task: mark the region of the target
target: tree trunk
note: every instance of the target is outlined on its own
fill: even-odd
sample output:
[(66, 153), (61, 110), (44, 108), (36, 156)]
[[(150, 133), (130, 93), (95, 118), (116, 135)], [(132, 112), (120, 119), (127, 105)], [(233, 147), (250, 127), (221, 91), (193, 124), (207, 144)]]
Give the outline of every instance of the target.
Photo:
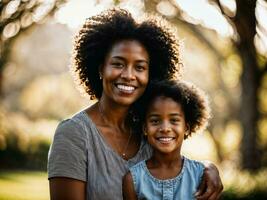
[(253, 57), (249, 51), (248, 47), (240, 47), (239, 51), (240, 51), (241, 58), (243, 63), (243, 72), (241, 78), (242, 91), (241, 98), (240, 115), (240, 119), (243, 129), (243, 135), (241, 145), (242, 163), (242, 167), (245, 169), (255, 170), (260, 168), (261, 164), (261, 159), (257, 141), (258, 138), (257, 133), (258, 132), (257, 128), (257, 124), (259, 116), (258, 107), (258, 92), (259, 82), (257, 74), (258, 74), (258, 68), (255, 57)]
[(7, 58), (10, 52), (10, 50), (9, 46), (5, 46), (6, 42), (5, 42), (1, 40), (0, 39), (1, 44), (0, 45), (0, 98), (4, 97), (3, 96), (3, 83), (4, 79), (3, 74), (4, 68), (7, 61)]
[(256, 57), (257, 53), (254, 44), (254, 38), (256, 34), (256, 15), (255, 17), (256, 0), (236, 0), (237, 8), (236, 15), (233, 21), (236, 27), (236, 29), (239, 35), (239, 41), (235, 42), (235, 44), (241, 58), (243, 67), (243, 72), (241, 76), (241, 83), (242, 91), (241, 95), (240, 116), (240, 120), (242, 125), (243, 131), (243, 135), (241, 145), (242, 162), (242, 166), (244, 169), (255, 170), (260, 168), (261, 159), (259, 151), (257, 142), (258, 136), (257, 124), (259, 117), (258, 102), (258, 90), (260, 87), (259, 72), (259, 68)]

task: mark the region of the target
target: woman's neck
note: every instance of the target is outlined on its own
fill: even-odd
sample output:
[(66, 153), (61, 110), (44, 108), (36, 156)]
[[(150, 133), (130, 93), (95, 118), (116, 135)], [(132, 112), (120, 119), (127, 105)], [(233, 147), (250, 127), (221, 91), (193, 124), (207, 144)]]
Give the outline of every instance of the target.
[(125, 120), (128, 114), (129, 106), (125, 106), (119, 105), (113, 102), (107, 100), (103, 98), (102, 97), (96, 105), (101, 118), (102, 118), (102, 122), (106, 125), (112, 127), (116, 127), (120, 129), (125, 129), (126, 123), (125, 125)]

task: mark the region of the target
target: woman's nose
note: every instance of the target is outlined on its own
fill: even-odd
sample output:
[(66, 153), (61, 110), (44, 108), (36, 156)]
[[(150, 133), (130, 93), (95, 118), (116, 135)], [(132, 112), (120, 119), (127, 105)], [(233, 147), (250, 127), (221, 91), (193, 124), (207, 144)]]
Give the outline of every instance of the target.
[(132, 67), (128, 66), (129, 67), (125, 67), (122, 71), (121, 76), (123, 79), (130, 80), (134, 80), (135, 79), (135, 75), (133, 71)]

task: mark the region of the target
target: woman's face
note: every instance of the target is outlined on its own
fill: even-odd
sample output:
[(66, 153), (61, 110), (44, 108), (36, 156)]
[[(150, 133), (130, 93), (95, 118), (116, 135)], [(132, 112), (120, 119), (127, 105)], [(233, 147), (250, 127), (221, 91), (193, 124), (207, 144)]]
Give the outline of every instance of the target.
[(103, 65), (100, 70), (100, 74), (103, 80), (103, 89), (102, 98), (106, 98), (112, 101), (117, 104), (124, 105), (128, 106), (135, 102), (144, 92), (148, 83), (149, 77), (149, 56), (147, 51), (143, 45), (139, 42), (135, 40), (122, 40), (115, 43), (106, 57), (105, 61)]

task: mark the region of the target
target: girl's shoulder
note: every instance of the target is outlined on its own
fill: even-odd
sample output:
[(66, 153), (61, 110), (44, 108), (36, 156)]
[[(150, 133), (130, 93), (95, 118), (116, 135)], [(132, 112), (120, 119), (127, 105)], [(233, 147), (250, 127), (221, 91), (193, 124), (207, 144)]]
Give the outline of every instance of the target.
[(140, 161), (129, 168), (129, 169), (131, 172), (142, 169), (146, 164), (146, 162), (145, 164), (146, 160), (141, 160), (143, 161)]
[(197, 167), (204, 168), (204, 163), (203, 165), (202, 161), (197, 160), (188, 158), (186, 157), (182, 157), (184, 158), (184, 162), (188, 165), (192, 167)]
[(202, 162), (197, 160), (191, 159), (184, 157), (184, 170), (188, 173), (196, 175), (198, 175), (202, 176), (205, 166), (204, 165)]

